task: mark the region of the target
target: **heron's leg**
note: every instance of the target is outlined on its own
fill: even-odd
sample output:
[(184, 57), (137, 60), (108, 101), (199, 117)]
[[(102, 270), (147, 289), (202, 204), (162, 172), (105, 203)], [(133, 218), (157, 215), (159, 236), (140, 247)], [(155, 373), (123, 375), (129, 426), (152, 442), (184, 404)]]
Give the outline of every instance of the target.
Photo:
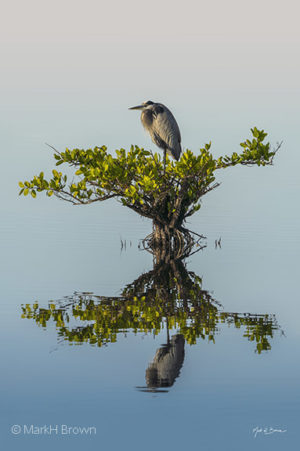
[(167, 336), (167, 343), (169, 346), (170, 342), (169, 327), (168, 320), (168, 316), (166, 319)]
[(165, 175), (166, 161), (166, 149), (164, 149), (164, 173)]

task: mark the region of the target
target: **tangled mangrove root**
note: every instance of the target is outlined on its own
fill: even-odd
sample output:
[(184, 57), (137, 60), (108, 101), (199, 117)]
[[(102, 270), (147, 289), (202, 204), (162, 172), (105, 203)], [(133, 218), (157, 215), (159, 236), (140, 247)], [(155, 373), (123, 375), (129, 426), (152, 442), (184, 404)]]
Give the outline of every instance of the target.
[(205, 237), (189, 230), (183, 227), (175, 229), (171, 229), (154, 223), (152, 233), (142, 240), (142, 244), (144, 249), (153, 254), (156, 263), (162, 261), (183, 259), (206, 247), (206, 245), (203, 241)]

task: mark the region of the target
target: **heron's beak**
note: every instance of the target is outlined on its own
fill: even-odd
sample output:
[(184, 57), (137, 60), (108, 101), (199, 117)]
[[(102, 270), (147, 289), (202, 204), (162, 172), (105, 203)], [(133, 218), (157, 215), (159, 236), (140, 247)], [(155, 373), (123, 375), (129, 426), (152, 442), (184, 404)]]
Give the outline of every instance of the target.
[(140, 105), (132, 107), (128, 108), (131, 110), (137, 110), (145, 108), (144, 107), (144, 105)]

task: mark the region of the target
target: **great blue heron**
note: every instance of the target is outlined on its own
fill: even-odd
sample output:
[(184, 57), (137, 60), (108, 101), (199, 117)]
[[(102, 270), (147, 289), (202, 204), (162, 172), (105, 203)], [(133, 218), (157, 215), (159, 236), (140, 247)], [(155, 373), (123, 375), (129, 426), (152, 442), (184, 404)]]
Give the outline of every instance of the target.
[(164, 150), (164, 167), (166, 162), (166, 152), (174, 158), (174, 159), (179, 160), (181, 152), (181, 137), (178, 125), (171, 111), (164, 105), (160, 103), (155, 103), (151, 101), (147, 101), (137, 106), (129, 108), (131, 110), (142, 110), (141, 116), (141, 120), (144, 127), (149, 133), (153, 142), (160, 148)]

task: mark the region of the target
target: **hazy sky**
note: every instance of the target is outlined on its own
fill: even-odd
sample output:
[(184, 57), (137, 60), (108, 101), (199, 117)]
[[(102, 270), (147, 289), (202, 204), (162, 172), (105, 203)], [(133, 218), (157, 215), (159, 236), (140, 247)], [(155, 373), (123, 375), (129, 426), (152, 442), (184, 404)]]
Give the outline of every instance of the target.
[(284, 2), (272, 0), (254, 0), (250, 1), (232, 0), (222, 1), (218, 0), (204, 1), (168, 1), (153, 0), (145, 2), (136, 0), (119, 1), (79, 1), (53, 0), (52, 2), (27, 0), (26, 2), (18, 1), (3, 2), (2, 8), (1, 33), (3, 41), (59, 41), (78, 42), (94, 40), (102, 41), (103, 35), (117, 35), (123, 40), (130, 36), (141, 41), (160, 41), (162, 37), (181, 40), (184, 35), (190, 35), (204, 38), (210, 36), (232, 39), (271, 40), (277, 41), (299, 39), (299, 2), (290, 0)]
[(242, 86), (246, 83), (256, 86), (264, 86), (267, 78), (269, 86), (279, 88), (280, 82), (296, 85), (299, 78), (299, 3), (295, 1), (220, 1), (164, 1), (154, 0), (146, 2), (137, 0), (104, 2), (100, 1), (29, 1), (5, 1), (2, 7), (0, 33), (1, 45), (2, 87), (9, 90), (19, 90), (44, 87), (60, 89), (92, 89), (104, 82), (103, 89), (156, 90), (167, 91), (170, 86), (191, 88), (197, 79), (206, 85), (221, 88), (228, 86)]
[(216, 143), (226, 141), (227, 130), (229, 146), (243, 137), (254, 124), (276, 131), (273, 140), (281, 140), (289, 131), (276, 132), (282, 128), (296, 126), (299, 109), (299, 87), (300, 73), (299, 50), (300, 43), (299, 18), (300, 7), (297, 1), (190, 1), (93, 1), (37, 1), (29, 0), (4, 2), (0, 21), (1, 95), (0, 118), (4, 132), (0, 137), (3, 149), (9, 146), (22, 154), (25, 145), (30, 146), (26, 157), (40, 155), (40, 147), (47, 141), (59, 146), (91, 146), (105, 143), (114, 147), (134, 143), (149, 146), (151, 142), (140, 125), (137, 112), (128, 112), (128, 107), (149, 99), (163, 102), (172, 109), (180, 125), (184, 147), (196, 147), (211, 139)]

